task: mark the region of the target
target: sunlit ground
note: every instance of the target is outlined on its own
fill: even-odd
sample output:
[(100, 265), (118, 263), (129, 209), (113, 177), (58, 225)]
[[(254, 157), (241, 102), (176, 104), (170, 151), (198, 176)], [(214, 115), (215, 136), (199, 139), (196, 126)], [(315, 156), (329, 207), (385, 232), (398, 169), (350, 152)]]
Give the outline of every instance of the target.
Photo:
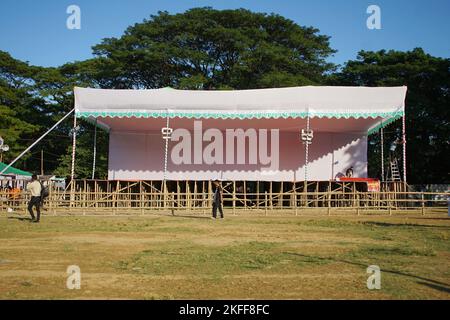
[[(167, 216), (161, 215), (108, 217), (90, 216), (43, 216), (40, 224), (31, 223), (22, 216), (2, 213), (0, 219), (0, 299), (94, 299), (98, 298), (141, 299), (293, 299), (450, 299), (450, 219), (443, 213), (371, 216), (341, 215), (336, 216), (288, 215), (279, 212), (268, 215), (227, 215), (225, 220), (212, 220), (207, 216)], [(68, 265), (78, 265), (81, 270), (81, 290), (69, 290), (66, 286)], [(381, 290), (367, 289), (367, 279), (370, 275), (365, 271), (369, 265), (378, 265), (381, 270)]]

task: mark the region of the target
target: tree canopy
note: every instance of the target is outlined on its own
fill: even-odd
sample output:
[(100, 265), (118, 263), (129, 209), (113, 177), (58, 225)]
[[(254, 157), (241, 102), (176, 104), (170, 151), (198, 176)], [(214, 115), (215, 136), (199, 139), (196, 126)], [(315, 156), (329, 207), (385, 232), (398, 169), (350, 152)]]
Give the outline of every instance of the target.
[(241, 89), (318, 84), (322, 81), (324, 72), (332, 70), (333, 65), (325, 61), (334, 51), (329, 47), (329, 37), (319, 34), (317, 29), (310, 27), (302, 27), (284, 17), (273, 14), (254, 13), (245, 9), (231, 10), (216, 10), (209, 8), (195, 8), (180, 14), (171, 15), (166, 12), (162, 12), (141, 23), (130, 26), (122, 37), (105, 39), (99, 44), (93, 47), (94, 53), (98, 58), (101, 73), (107, 76), (106, 86), (120, 88), (158, 88), (168, 86), (185, 89), (217, 89), (226, 88)]
[[(65, 73), (66, 68), (48, 68), (31, 66), (27, 63), (12, 58), (8, 53), (0, 51), (0, 135), (10, 147), (10, 151), (4, 153), (3, 161), (7, 163), (11, 161), (69, 111), (73, 108), (73, 85), (84, 83), (76, 77)], [(26, 170), (40, 173), (41, 150), (44, 155), (44, 172), (66, 176), (70, 171), (70, 160), (66, 160), (70, 153), (71, 141), (70, 131), (72, 123), (65, 121), (41, 141), (28, 153), (22, 157), (16, 165)], [(92, 161), (92, 154), (82, 151), (92, 145), (92, 126), (85, 124), (81, 126), (80, 137), (80, 155), (76, 165), (81, 177), (88, 177), (85, 167), (88, 161)], [(101, 152), (98, 175), (104, 177), (106, 173), (106, 164), (107, 150), (106, 146), (100, 145)], [(105, 141), (106, 133), (99, 133), (99, 142)]]

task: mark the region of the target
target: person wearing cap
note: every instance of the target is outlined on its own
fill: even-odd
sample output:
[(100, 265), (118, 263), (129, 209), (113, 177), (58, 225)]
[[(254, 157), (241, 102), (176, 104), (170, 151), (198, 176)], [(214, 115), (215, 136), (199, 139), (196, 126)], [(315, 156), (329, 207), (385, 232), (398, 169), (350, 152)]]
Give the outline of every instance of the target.
[(212, 219), (216, 219), (217, 215), (217, 210), (219, 210), (220, 216), (222, 220), (224, 218), (223, 211), (222, 200), (223, 202), (222, 195), (222, 189), (219, 180), (215, 180), (213, 183), (213, 188), (214, 192), (213, 197), (212, 218)]

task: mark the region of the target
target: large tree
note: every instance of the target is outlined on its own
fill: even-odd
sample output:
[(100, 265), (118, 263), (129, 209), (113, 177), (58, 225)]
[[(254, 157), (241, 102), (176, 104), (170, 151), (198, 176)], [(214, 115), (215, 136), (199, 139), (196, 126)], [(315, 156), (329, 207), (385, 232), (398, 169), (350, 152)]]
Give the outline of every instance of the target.
[[(371, 86), (409, 86), (406, 101), (407, 166), (408, 182), (413, 184), (420, 183), (450, 183), (450, 171), (447, 166), (450, 157), (450, 59), (435, 57), (425, 53), (422, 49), (417, 48), (408, 52), (382, 50), (377, 52), (360, 51), (356, 60), (349, 61), (340, 72), (330, 77), (330, 83), (344, 85)], [(372, 176), (380, 172), (380, 146), (379, 135), (373, 135), (370, 142), (369, 153), (369, 164)], [(388, 143), (401, 138), (401, 121), (397, 121), (385, 129)], [(401, 147), (396, 151), (401, 153)]]
[(325, 72), (332, 70), (333, 65), (325, 61), (334, 51), (329, 47), (329, 37), (319, 34), (317, 29), (310, 27), (302, 27), (284, 17), (274, 14), (255, 13), (244, 9), (232, 10), (216, 10), (209, 8), (195, 8), (180, 14), (171, 15), (166, 12), (160, 12), (149, 19), (128, 28), (122, 37), (104, 39), (101, 44), (94, 46), (94, 53), (98, 58), (95, 62), (97, 71), (95, 76), (103, 86), (118, 88), (158, 88), (168, 86), (189, 89), (216, 89), (227, 88), (242, 89), (316, 84), (321, 83)]
[[(44, 69), (42, 68), (31, 66), (24, 62), (14, 59), (7, 52), (0, 51), (0, 135), (10, 147), (9, 151), (3, 154), (3, 161), (8, 162), (20, 153), (25, 148), (22, 146), (29, 144), (41, 131), (47, 120), (47, 113), (46, 102), (41, 96), (37, 95), (34, 89), (36, 84), (33, 78), (35, 74)], [(21, 160), (24, 161), (22, 168), (28, 169), (27, 162), (32, 159), (32, 154), (28, 154)]]

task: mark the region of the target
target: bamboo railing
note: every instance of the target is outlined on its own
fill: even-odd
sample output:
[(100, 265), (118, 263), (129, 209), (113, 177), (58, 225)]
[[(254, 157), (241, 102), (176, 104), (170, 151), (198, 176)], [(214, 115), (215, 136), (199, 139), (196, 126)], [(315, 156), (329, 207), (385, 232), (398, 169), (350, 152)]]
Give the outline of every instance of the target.
[[(243, 211), (267, 214), (280, 212), (284, 210), (296, 214), (308, 212), (323, 212), (329, 214), (333, 212), (380, 213), (391, 213), (403, 210), (420, 212), (424, 214), (430, 209), (447, 212), (449, 193), (417, 192), (409, 192), (406, 185), (383, 184), (380, 192), (369, 192), (354, 183), (318, 182), (298, 183), (229, 181), (222, 183), (224, 208), (235, 214)], [(121, 181), (75, 180), (64, 189), (59, 189), (50, 184), (50, 194), (44, 204), (44, 213), (53, 215), (64, 214), (143, 214), (162, 211), (174, 214), (179, 212), (207, 214), (212, 208), (212, 183), (208, 181), (169, 181), (165, 188), (162, 181)], [(29, 195), (23, 191), (12, 196), (9, 190), (1, 189), (0, 194), (0, 212), (8, 212), (25, 213)]]

